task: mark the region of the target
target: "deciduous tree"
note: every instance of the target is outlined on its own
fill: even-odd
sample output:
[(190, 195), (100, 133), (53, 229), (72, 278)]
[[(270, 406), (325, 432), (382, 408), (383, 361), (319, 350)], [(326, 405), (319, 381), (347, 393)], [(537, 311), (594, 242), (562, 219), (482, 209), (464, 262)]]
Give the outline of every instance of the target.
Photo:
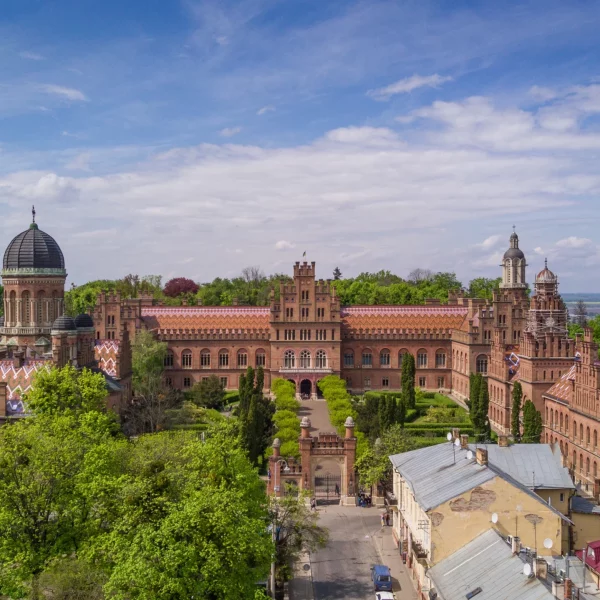
[(224, 388), (219, 378), (215, 375), (210, 375), (209, 377), (195, 384), (192, 388), (185, 396), (198, 406), (220, 410), (223, 406), (225, 394)]
[(165, 285), (163, 292), (166, 296), (173, 298), (188, 294), (196, 294), (200, 287), (193, 280), (182, 277), (178, 278), (174, 278), (168, 281)]

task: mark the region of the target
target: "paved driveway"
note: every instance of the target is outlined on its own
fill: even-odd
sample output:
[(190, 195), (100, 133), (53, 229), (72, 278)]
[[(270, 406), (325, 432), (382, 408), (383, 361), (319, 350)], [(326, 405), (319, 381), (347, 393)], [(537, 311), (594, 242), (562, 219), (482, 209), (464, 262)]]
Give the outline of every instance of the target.
[(335, 432), (335, 427), (330, 423), (327, 405), (325, 401), (301, 401), (301, 407), (298, 415), (301, 420), (303, 416), (308, 416), (311, 422), (311, 427), (310, 431), (312, 436), (318, 435), (318, 432)]
[(416, 593), (401, 562), (398, 552), (393, 543), (390, 527), (382, 528), (380, 524), (380, 510), (376, 508), (364, 508), (337, 506), (319, 508), (320, 523), (330, 529), (330, 540), (327, 547), (311, 556), (311, 562), (314, 600), (375, 600), (375, 595), (370, 577), (370, 567), (374, 564), (385, 564), (390, 567), (394, 581), (394, 590), (398, 600), (415, 600)]

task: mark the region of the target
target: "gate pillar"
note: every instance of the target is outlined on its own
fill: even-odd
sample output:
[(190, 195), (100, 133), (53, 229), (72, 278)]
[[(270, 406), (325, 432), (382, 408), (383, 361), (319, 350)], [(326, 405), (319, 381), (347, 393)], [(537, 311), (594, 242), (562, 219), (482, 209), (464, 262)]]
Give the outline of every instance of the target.
[(345, 460), (344, 479), (342, 483), (342, 494), (348, 496), (354, 496), (356, 493), (354, 477), (355, 471), (355, 465), (357, 441), (353, 434), (355, 423), (350, 415), (345, 422), (345, 429), (344, 448)]
[(300, 424), (301, 430), (301, 435), (299, 441), (299, 448), (301, 456), (302, 474), (302, 480), (301, 489), (312, 490), (312, 480), (311, 457), (312, 445), (313, 441), (310, 432), (311, 423), (309, 417), (303, 417)]

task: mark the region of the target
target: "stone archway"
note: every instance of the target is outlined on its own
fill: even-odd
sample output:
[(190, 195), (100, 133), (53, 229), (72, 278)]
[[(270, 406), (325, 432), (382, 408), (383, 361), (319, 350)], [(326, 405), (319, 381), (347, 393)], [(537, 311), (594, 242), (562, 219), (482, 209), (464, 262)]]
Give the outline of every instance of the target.
[(300, 386), (299, 391), (302, 397), (306, 397), (310, 398), (312, 393), (312, 382), (308, 379), (304, 379), (300, 382)]

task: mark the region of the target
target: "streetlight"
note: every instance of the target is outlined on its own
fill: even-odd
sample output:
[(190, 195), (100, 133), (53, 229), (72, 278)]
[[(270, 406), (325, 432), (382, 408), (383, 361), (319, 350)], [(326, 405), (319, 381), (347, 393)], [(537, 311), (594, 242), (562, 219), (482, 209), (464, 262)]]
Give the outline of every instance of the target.
[[(277, 474), (279, 470), (279, 464), (283, 462), (284, 466), (283, 472), (288, 474), (291, 470), (286, 460), (284, 459), (280, 459), (275, 462), (274, 484), (275, 502), (277, 498), (276, 494), (279, 490), (277, 483)], [(275, 553), (271, 565), (270, 584), (272, 598), (275, 598)], [(272, 537), (273, 545), (276, 552), (276, 536), (277, 512), (275, 509), (272, 527)]]

